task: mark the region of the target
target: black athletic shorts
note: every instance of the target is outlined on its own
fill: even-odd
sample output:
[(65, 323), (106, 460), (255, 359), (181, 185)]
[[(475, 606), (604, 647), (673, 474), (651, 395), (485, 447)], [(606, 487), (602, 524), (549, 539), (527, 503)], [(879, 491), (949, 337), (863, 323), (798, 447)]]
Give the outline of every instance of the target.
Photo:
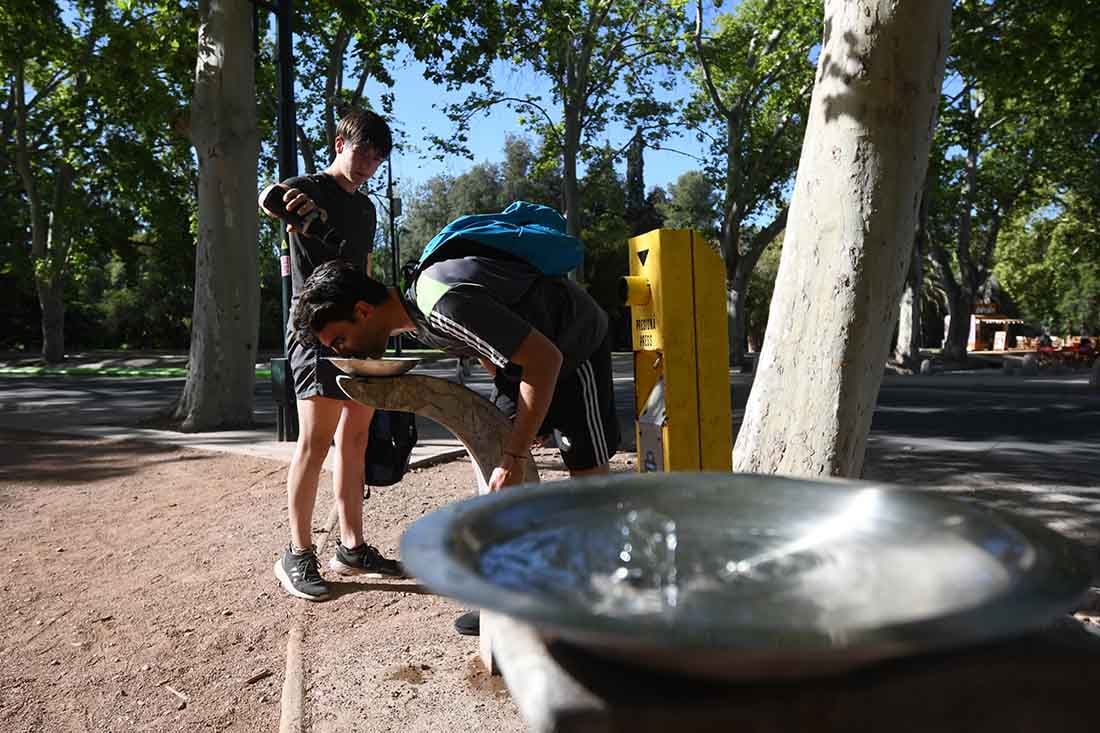
[(322, 344), (306, 345), (291, 336), (288, 346), (288, 363), (291, 369), (296, 398), (300, 400), (316, 396), (342, 400), (349, 399), (336, 383), (336, 377), (343, 373), (324, 357), (339, 355), (335, 352)]
[[(598, 349), (571, 374), (558, 380), (553, 398), (539, 435), (554, 434), (563, 461), (570, 470), (587, 470), (605, 464), (618, 449), (620, 438), (620, 431), (615, 409), (610, 346), (610, 334)], [(497, 407), (511, 417), (515, 416), (519, 382), (513, 378), (501, 376), (495, 379), (492, 400)]]

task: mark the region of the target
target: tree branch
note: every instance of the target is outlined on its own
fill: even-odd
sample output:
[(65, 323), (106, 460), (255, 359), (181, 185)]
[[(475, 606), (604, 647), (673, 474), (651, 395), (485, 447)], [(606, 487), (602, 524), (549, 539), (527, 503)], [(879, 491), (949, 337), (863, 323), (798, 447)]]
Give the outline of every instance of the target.
[(766, 248), (786, 226), (789, 209), (789, 204), (780, 210), (769, 224), (754, 235), (750, 241), (749, 247), (740, 260), (739, 264), (751, 271)]
[(698, 60), (703, 73), (705, 85), (709, 96), (717, 112), (722, 116), (729, 119), (731, 115), (731, 111), (723, 102), (714, 83), (711, 70), (704, 53), (702, 31), (702, 0), (697, 0), (696, 13), (696, 22), (694, 36), (694, 43)]
[(316, 153), (312, 143), (302, 126), (296, 123), (296, 134), (302, 153), (307, 175), (313, 175), (316, 171)]

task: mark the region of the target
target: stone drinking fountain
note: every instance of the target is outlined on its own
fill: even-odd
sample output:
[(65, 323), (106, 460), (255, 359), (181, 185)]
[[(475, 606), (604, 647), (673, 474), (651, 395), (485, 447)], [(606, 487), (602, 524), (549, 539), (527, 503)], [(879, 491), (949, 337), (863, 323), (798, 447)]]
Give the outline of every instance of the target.
[[(1095, 715), (1090, 702), (1100, 680), (1100, 639), (1072, 617), (1091, 581), (1090, 559), (1082, 549), (1036, 522), (934, 495), (872, 484), (714, 473), (619, 475), (512, 488), (486, 496), (486, 482), (498, 460), (510, 423), (491, 403), (459, 384), (417, 374), (341, 377), (340, 384), (351, 398), (366, 405), (420, 414), (450, 429), (470, 452), (479, 496), (438, 509), (412, 524), (402, 540), (402, 561), (425, 587), (481, 609), (481, 659), (490, 670), (501, 673), (528, 727), (533, 731), (804, 730), (975, 731), (1088, 730)], [(537, 471), (528, 460), (526, 481), (537, 483)]]

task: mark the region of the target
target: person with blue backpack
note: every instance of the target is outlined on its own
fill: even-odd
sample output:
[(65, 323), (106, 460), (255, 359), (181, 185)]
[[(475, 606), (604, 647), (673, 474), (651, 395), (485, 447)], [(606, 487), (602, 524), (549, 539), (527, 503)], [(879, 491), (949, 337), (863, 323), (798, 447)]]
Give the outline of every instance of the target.
[[(564, 217), (548, 207), (518, 201), (499, 213), (463, 217), (447, 225), (426, 247), (405, 293), (370, 278), (360, 270), (336, 261), (320, 265), (301, 287), (291, 317), (297, 334), (348, 356), (383, 357), (390, 335), (411, 331), (422, 344), (454, 355), (478, 358), (494, 378), (493, 402), (514, 420), (501, 456), (487, 483), (493, 492), (519, 482), (535, 438), (554, 435), (562, 458), (572, 477), (608, 473), (611, 456), (617, 451), (620, 434), (614, 403), (608, 316), (586, 291), (565, 276), (580, 263), (583, 244), (565, 232)], [(455, 624), (461, 633), (476, 633), (477, 618), (467, 614)]]

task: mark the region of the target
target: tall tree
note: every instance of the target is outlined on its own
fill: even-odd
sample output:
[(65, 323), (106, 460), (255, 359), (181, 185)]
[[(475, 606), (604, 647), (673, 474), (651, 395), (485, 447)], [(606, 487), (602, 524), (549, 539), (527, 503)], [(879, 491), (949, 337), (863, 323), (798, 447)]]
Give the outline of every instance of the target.
[[(42, 322), (42, 356), (48, 363), (64, 360), (64, 289), (68, 273), (73, 239), (66, 205), (70, 204), (76, 170), (75, 159), (83, 145), (78, 138), (89, 134), (81, 117), (90, 103), (89, 75), (95, 64), (95, 52), (105, 30), (106, 17), (102, 2), (83, 9), (82, 20), (69, 30), (61, 20), (58, 6), (51, 4), (41, 15), (30, 7), (2, 16), (5, 23), (4, 65), (9, 72), (15, 138), (14, 161), (27, 200), (31, 235), (31, 257)], [(42, 139), (36, 140), (33, 111), (36, 106), (42, 109), (52, 105), (55, 117), (37, 125)], [(16, 37), (30, 40), (28, 55), (8, 46)], [(44, 139), (55, 134), (61, 137), (52, 154)], [(55, 54), (69, 61), (55, 66), (47, 59)], [(37, 156), (39, 143), (48, 151), (43, 159)], [(29, 88), (36, 96), (26, 99)], [(62, 110), (66, 106), (71, 111), (66, 116)], [(63, 124), (53, 130), (56, 121)]]
[(504, 147), (504, 159), (501, 165), (502, 201), (507, 204), (519, 200), (542, 204), (561, 210), (563, 206), (562, 202), (561, 165), (555, 150), (544, 142), (536, 149), (528, 137), (506, 133)]
[(300, 78), (318, 81), (306, 86), (298, 102), (297, 137), (307, 172), (312, 173), (334, 157), (336, 124), (345, 111), (354, 107), (376, 108), (382, 114), (390, 113), (396, 92), (384, 94), (380, 100), (368, 100), (363, 97), (367, 82), (373, 80), (392, 88), (395, 83), (390, 70), (398, 61), (398, 51), (403, 45), (418, 59), (431, 65), (436, 79), (445, 77), (457, 84), (476, 80), (482, 64), (495, 57), (502, 33), (503, 20), (498, 3), (466, 2), (437, 3), (430, 0), (390, 0), (384, 3), (369, 3), (352, 0), (305, 0), (297, 5), (300, 25), (309, 31), (297, 34), (296, 61)]
[(865, 447), (911, 249), (920, 191), (925, 175), (947, 48), (950, 0), (902, 3), (826, 0), (823, 36), (807, 131), (792, 197), (781, 262), (757, 375), (733, 453), (733, 470), (808, 476), (860, 476)]
[[(495, 76), (487, 65), (481, 70), (481, 89), (446, 110), (458, 126), (458, 132), (449, 139), (436, 138), (436, 142), (444, 151), (463, 152), (470, 119), (478, 112), (498, 104), (508, 104), (524, 112), (523, 121), (539, 138), (547, 140), (560, 155), (562, 174), (562, 197), (569, 234), (579, 235), (582, 227), (578, 169), (580, 159), (598, 153), (596, 138), (615, 117), (631, 123), (637, 119), (651, 117), (668, 108), (656, 102), (656, 85), (668, 80), (656, 73), (675, 63), (682, 18), (683, 0), (558, 0), (544, 1), (516, 0), (502, 4), (505, 22), (499, 54), (511, 62), (530, 69), (549, 84), (548, 98), (538, 95), (514, 96), (496, 87)], [(667, 127), (661, 120), (645, 127), (652, 134), (658, 134)]]
[(646, 143), (642, 128), (638, 126), (627, 149), (626, 203), (624, 218), (628, 225), (631, 237), (662, 227), (664, 219), (658, 211), (653, 198), (646, 195), (644, 172), (644, 154)]
[(447, 223), (462, 215), (501, 210), (514, 201), (523, 200), (560, 208), (560, 169), (545, 151), (534, 152), (529, 141), (522, 137), (510, 135), (505, 138), (503, 162), (499, 164), (479, 163), (458, 176), (438, 175), (430, 178), (406, 196), (409, 200), (402, 222), (402, 256), (406, 261), (417, 258), (425, 245)]
[(915, 369), (918, 365), (922, 341), (923, 326), (922, 313), (922, 295), (924, 283), (924, 260), (927, 253), (928, 226), (931, 191), (935, 171), (931, 169), (926, 174), (915, 228), (913, 248), (899, 307), (898, 334), (893, 355), (894, 361), (909, 369)]
[(75, 260), (103, 261), (112, 249), (125, 248), (130, 240), (157, 241), (160, 228), (178, 229), (181, 181), (190, 179), (191, 161), (171, 125), (184, 94), (185, 81), (178, 54), (164, 52), (178, 47), (193, 22), (177, 5), (149, 2), (114, 3), (102, 0), (38, 3), (17, 0), (0, 8), (0, 55), (9, 89), (2, 116), (3, 157), (17, 172), (29, 237), (29, 250), (41, 313), (43, 356), (52, 362), (64, 358), (66, 297), (74, 278)]
[(247, 0), (200, 0), (195, 86), (190, 121), (190, 135), (199, 163), (198, 194), (198, 235), (195, 271), (195, 295), (188, 377), (175, 411), (185, 431), (201, 431), (247, 425), (252, 421), (254, 370), (258, 336), (259, 282), (257, 243), (258, 228), (255, 201), (259, 138), (252, 40), (253, 4)]
[(1100, 111), (1100, 81), (1094, 42), (1079, 30), (1092, 24), (1094, 11), (1076, 0), (1040, 0), (1028, 3), (957, 0), (953, 32), (953, 51), (949, 60), (949, 83), (945, 89), (938, 160), (939, 180), (931, 205), (930, 245), (937, 277), (946, 294), (951, 318), (943, 353), (950, 360), (965, 360), (971, 314), (975, 299), (987, 289), (1002, 226), (1019, 207), (1029, 208), (1043, 189), (1065, 187), (1100, 193), (1095, 174), (1100, 155), (1095, 120)]
[(943, 357), (950, 361), (965, 361), (970, 321), (975, 301), (982, 293), (992, 271), (994, 254), (1003, 222), (1028, 193), (1034, 191), (1038, 172), (1037, 149), (1014, 132), (1002, 126), (994, 127), (993, 113), (984, 103), (984, 96), (968, 86), (961, 94), (962, 102), (943, 116), (949, 132), (960, 132), (959, 138), (948, 135), (946, 139), (961, 146), (961, 153), (938, 160), (935, 167), (939, 170), (938, 194), (932, 206), (933, 232), (929, 244), (938, 280), (946, 294), (950, 319), (943, 350)]
[(693, 229), (712, 239), (719, 236), (720, 196), (714, 187), (710, 178), (700, 171), (693, 170), (682, 173), (668, 189), (668, 201), (661, 206), (660, 210), (668, 227), (675, 228)]
[[(726, 269), (730, 362), (739, 365), (743, 355), (745, 327), (745, 294), (752, 271), (764, 249), (785, 226), (788, 210), (783, 200), (787, 183), (794, 171), (805, 124), (805, 110), (813, 78), (809, 52), (817, 41), (819, 3), (814, 0), (745, 0), (731, 13), (716, 18), (716, 30), (708, 37), (704, 36), (704, 0), (697, 0), (694, 46), (698, 92), (688, 110), (687, 117), (710, 144), (708, 171), (722, 192), (720, 242)], [(755, 219), (761, 223), (750, 230), (746, 225)]]
[(994, 275), (1019, 306), (1023, 317), (1032, 323), (1046, 327), (1056, 334), (1100, 333), (1100, 225), (1100, 214), (1088, 197), (1070, 196), (1059, 211), (1052, 216), (1052, 207), (1044, 205), (1040, 210), (1024, 210), (1007, 223), (999, 244)]
[[(388, 69), (404, 30), (410, 28), (409, 19), (400, 16), (421, 9), (423, 4), (404, 0), (386, 3), (331, 2), (327, 0), (307, 0), (296, 4), (299, 27), (305, 31), (296, 34), (296, 73), (300, 79), (310, 81), (303, 85), (303, 93), (296, 99), (297, 139), (307, 174), (322, 168), (335, 156), (335, 133), (338, 120), (347, 108), (373, 105), (362, 97), (366, 82), (372, 78), (392, 87), (393, 81)], [(354, 84), (350, 89), (344, 85), (349, 76)]]

